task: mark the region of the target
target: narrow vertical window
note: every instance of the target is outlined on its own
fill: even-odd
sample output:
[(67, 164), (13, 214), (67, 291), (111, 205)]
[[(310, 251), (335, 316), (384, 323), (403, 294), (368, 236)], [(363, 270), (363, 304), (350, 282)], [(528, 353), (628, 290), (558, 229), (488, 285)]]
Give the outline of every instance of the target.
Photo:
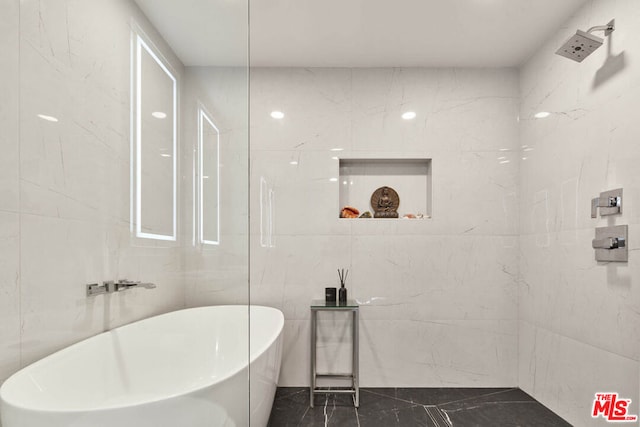
[(219, 131), (203, 107), (199, 107), (198, 112), (198, 164), (199, 186), (198, 197), (199, 227), (199, 242), (204, 245), (218, 245), (220, 241), (220, 234), (219, 225), (220, 221), (219, 206)]

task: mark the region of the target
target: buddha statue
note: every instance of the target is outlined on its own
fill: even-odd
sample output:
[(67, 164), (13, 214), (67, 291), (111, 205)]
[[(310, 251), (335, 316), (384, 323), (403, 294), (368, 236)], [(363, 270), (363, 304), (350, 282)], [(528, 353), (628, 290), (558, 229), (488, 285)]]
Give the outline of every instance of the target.
[(371, 205), (374, 211), (374, 218), (398, 218), (398, 214), (397, 210), (399, 205), (399, 196), (392, 188), (386, 186), (379, 188), (372, 194), (371, 201)]

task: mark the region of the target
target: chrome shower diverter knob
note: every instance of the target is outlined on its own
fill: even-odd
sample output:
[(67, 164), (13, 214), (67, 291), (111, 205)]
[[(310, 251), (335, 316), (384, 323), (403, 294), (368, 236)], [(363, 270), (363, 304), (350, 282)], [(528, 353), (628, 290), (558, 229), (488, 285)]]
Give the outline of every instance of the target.
[(603, 239), (596, 239), (592, 240), (592, 248), (597, 249), (615, 249), (625, 247), (625, 238), (608, 237)]
[(598, 210), (599, 208), (601, 216), (613, 215), (622, 213), (622, 188), (608, 191), (600, 193), (599, 197), (592, 199), (591, 204), (591, 218), (597, 218)]

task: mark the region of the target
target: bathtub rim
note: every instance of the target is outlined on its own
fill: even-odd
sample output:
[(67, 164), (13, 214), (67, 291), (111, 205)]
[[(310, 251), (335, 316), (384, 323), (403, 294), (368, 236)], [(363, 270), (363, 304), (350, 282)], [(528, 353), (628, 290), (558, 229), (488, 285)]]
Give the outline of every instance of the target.
[[(284, 315), (282, 311), (273, 307), (258, 305), (236, 304), (193, 307), (176, 310), (152, 316), (129, 323), (89, 337), (61, 349), (38, 360), (22, 368), (13, 374), (0, 385), (0, 407), (6, 405), (20, 410), (54, 414), (58, 413), (77, 414), (96, 411), (106, 411), (129, 408), (137, 406), (156, 404), (169, 399), (195, 394), (217, 384), (224, 383), (246, 369), (247, 373), (247, 391), (250, 387), (249, 367), (274, 344), (280, 339), (284, 329)], [(26, 406), (6, 398), (5, 384), (9, 383), (13, 378), (19, 375), (28, 375), (27, 371), (47, 362), (51, 358), (60, 357), (76, 348), (84, 345), (88, 341), (104, 334), (109, 334), (117, 330), (126, 328), (132, 325), (181, 312), (194, 311), (205, 311), (215, 308), (227, 308), (230, 307), (240, 307), (265, 309), (279, 313), (278, 320), (279, 330), (260, 352), (253, 352), (250, 343), (248, 349), (250, 355), (248, 363), (235, 370), (231, 370), (225, 375), (201, 385), (183, 389), (178, 393), (168, 394), (155, 398), (145, 399), (130, 403), (79, 408), (39, 408), (35, 406)], [(251, 323), (249, 318), (248, 326)], [(249, 329), (249, 335), (248, 340), (251, 334)]]

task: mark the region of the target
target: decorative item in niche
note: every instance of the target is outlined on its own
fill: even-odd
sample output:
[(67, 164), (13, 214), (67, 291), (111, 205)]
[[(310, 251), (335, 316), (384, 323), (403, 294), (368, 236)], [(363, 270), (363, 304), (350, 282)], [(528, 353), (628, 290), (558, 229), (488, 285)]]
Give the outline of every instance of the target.
[(365, 211), (364, 213), (359, 216), (359, 218), (371, 218), (373, 217), (370, 211)]
[(343, 218), (358, 218), (359, 214), (359, 210), (356, 208), (349, 206), (344, 206), (340, 213), (340, 217)]
[(398, 214), (397, 210), (400, 202), (397, 192), (391, 187), (384, 186), (377, 189), (371, 196), (371, 207), (374, 209), (374, 218), (398, 218)]

